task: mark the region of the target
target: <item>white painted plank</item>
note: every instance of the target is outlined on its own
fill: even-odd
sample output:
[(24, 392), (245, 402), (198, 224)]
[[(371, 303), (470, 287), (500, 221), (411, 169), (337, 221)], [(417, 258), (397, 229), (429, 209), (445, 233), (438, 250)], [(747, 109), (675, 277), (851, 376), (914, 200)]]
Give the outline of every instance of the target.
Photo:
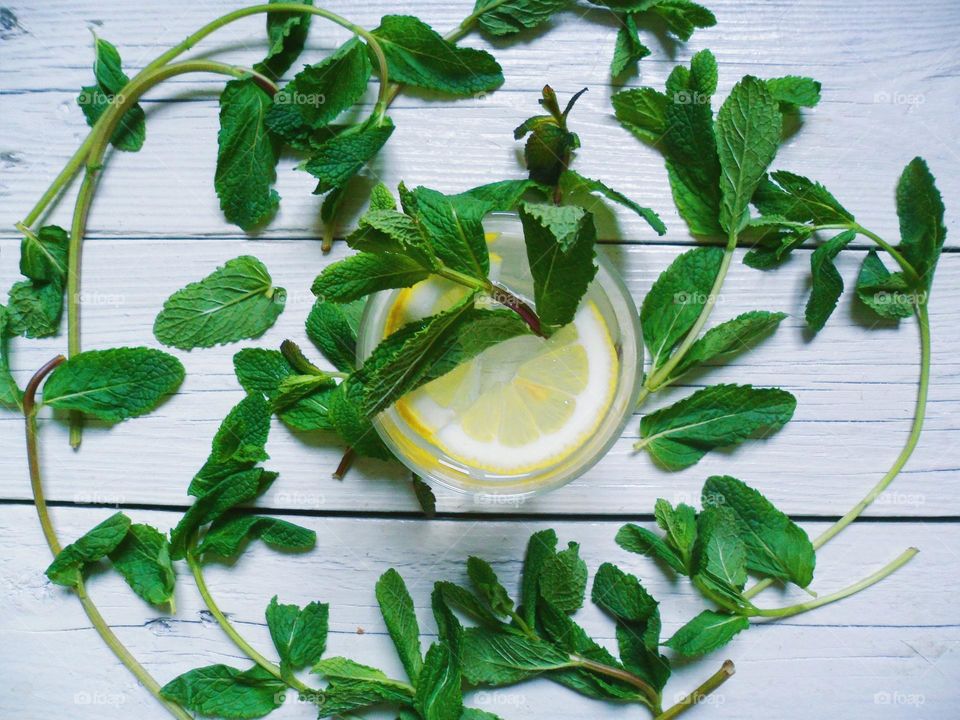
[[(941, 29), (957, 23), (960, 10), (951, 0), (838, 6), (824, 1), (739, 3), (728, 0), (713, 3), (720, 25), (696, 35), (689, 45), (664, 50), (654, 39), (655, 55), (643, 61), (643, 82), (660, 86), (674, 63), (709, 45), (721, 61), (721, 95), (742, 75), (812, 74), (824, 82), (824, 100), (781, 152), (776, 166), (805, 173), (826, 183), (865, 224), (892, 238), (897, 233), (891, 191), (904, 164), (917, 153), (928, 158), (946, 199), (959, 196), (960, 181), (950, 169), (957, 159), (958, 118), (955, 109), (957, 38)], [(459, 101), (401, 96), (392, 112), (399, 129), (369, 171), (375, 177), (454, 190), (521, 173), (511, 130), (535, 110), (538, 90), (548, 80), (563, 93), (590, 86), (573, 119), (584, 145), (578, 169), (613, 185), (660, 212), (670, 228), (667, 243), (689, 236), (673, 209), (660, 154), (634, 140), (610, 115), (608, 64), (617, 28), (605, 12), (583, 10), (559, 15), (549, 32), (495, 49), (508, 79), (503, 89), (487, 97)], [(0, 187), (0, 215), (9, 219), (0, 233), (13, 236), (9, 224), (23, 216), (86, 134), (86, 125), (74, 101), (75, 88), (89, 81), (89, 24), (118, 43), (134, 69), (233, 3), (175, 3), (176, 10), (164, 7), (158, 24), (123, 4), (72, 0), (53, 6), (12, 7), (24, 32), (10, 31), (0, 45), (0, 74), (6, 94), (0, 99), (0, 150), (4, 171)], [(141, 154), (112, 154), (90, 226), (93, 236), (243, 236), (222, 220), (212, 186), (216, 125), (215, 82), (180, 82), (150, 96), (148, 141)], [(311, 195), (312, 179), (292, 170), (296, 157), (282, 161), (278, 188), (284, 200), (280, 214), (263, 235), (282, 237), (317, 235), (319, 200)], [(259, 19), (231, 26), (210, 50), (223, 48), (227, 60), (251, 62), (261, 55)], [(601, 226), (605, 237), (657, 241), (648, 227), (634, 216), (619, 210)], [(468, 3), (428, 3), (417, 6), (417, 12), (440, 28), (451, 27), (467, 12)], [(375, 25), (384, 3), (332, 3), (366, 25)], [(316, 48), (328, 48), (342, 36), (323, 27), (313, 35)], [(951, 242), (959, 236), (956, 213), (948, 214)], [(70, 209), (65, 202), (55, 217), (63, 222)], [(483, 38), (470, 36), (470, 45), (490, 47)], [(43, 142), (37, 142), (37, 128), (44, 128)], [(159, 102), (173, 97), (190, 102)]]
[[(922, 550), (915, 560), (883, 583), (849, 599), (782, 623), (751, 628), (720, 653), (677, 669), (667, 697), (687, 692), (729, 656), (739, 670), (701, 715), (742, 720), (806, 717), (814, 693), (821, 712), (854, 720), (923, 717), (932, 720), (951, 716), (960, 664), (960, 622), (952, 589), (939, 580), (960, 573), (955, 547), (960, 539), (956, 525), (911, 523), (859, 523), (820, 552), (815, 590), (828, 593), (877, 568), (912, 542)], [(356, 520), (289, 517), (318, 531), (318, 549), (305, 555), (279, 554), (255, 543), (232, 569), (210, 566), (207, 575), (214, 597), (256, 647), (272, 656), (262, 611), (272, 594), (299, 605), (315, 599), (331, 603), (329, 655), (342, 654), (402, 674), (373, 599), (373, 582), (387, 567), (395, 566), (407, 580), (426, 634), (434, 633), (428, 595), (435, 579), (465, 580), (462, 562), (472, 553), (489, 559), (508, 588), (516, 587), (526, 538), (544, 523)], [(0, 693), (0, 715), (26, 718), (24, 707), (64, 713), (73, 718), (165, 717), (102, 645), (73, 597), (41, 576), (49, 556), (30, 507), (6, 506), (0, 513), (0, 554), (4, 606), (11, 610), (0, 632), (5, 651), (0, 657), (6, 692)], [(165, 616), (143, 604), (111, 573), (99, 574), (89, 582), (90, 592), (123, 641), (162, 683), (190, 667), (217, 662), (245, 666), (238, 652), (204, 613), (190, 576), (180, 572), (175, 617)], [(644, 586), (661, 601), (666, 636), (704, 606), (685, 582), (673, 583), (647, 560), (621, 551), (612, 540), (619, 523), (558, 523), (560, 541), (577, 540), (592, 574), (601, 561), (612, 561), (643, 578)], [(623, 708), (585, 699), (542, 680), (508, 689), (473, 693), (473, 702), (507, 718), (623, 718)], [(105, 517), (108, 511), (55, 508), (54, 520), (64, 540), (77, 536)], [(614, 647), (611, 621), (589, 603), (576, 620), (607, 646)], [(177, 520), (173, 513), (131, 511), (134, 519), (167, 527)], [(312, 718), (308, 708), (290, 706), (279, 717)], [(762, 597), (769, 607), (791, 602), (772, 590)], [(806, 528), (815, 533), (823, 524), (813, 523)], [(105, 704), (86, 706), (86, 698)]]
[[(765, 489), (791, 513), (837, 515), (858, 500), (888, 468), (907, 437), (916, 389), (918, 350), (915, 324), (871, 329), (848, 295), (822, 334), (810, 342), (804, 333), (802, 317), (809, 253), (803, 252), (777, 272), (761, 273), (735, 262), (714, 319), (721, 321), (752, 309), (784, 310), (792, 314), (773, 338), (724, 367), (696, 375), (657, 402), (667, 404), (689, 392), (689, 387), (723, 381), (783, 386), (796, 394), (800, 404), (794, 421), (769, 441), (750, 443), (731, 453), (712, 453), (697, 466), (677, 474), (657, 469), (646, 455), (631, 455), (638, 424), (631, 421), (622, 439), (599, 465), (568, 487), (525, 504), (522, 512), (625, 513), (650, 512), (656, 497), (695, 496), (705, 476), (718, 473), (734, 474)], [(231, 356), (245, 345), (274, 347), (290, 336), (317, 355), (304, 334), (303, 323), (312, 299), (308, 289), (314, 275), (326, 262), (315, 243), (223, 241), (101, 241), (91, 241), (85, 250), (83, 327), (86, 348), (156, 343), (150, 328), (166, 296), (235, 255), (254, 252), (264, 260), (278, 285), (289, 289), (288, 306), (275, 327), (259, 340), (179, 355), (189, 373), (180, 393), (153, 413), (109, 430), (89, 428), (79, 454), (68, 450), (62, 423), (43, 421), (42, 440), (50, 497), (66, 501), (184, 504), (184, 486), (205, 458), (218, 423), (242, 395), (233, 375)], [(958, 515), (960, 506), (954, 483), (960, 465), (960, 447), (949, 439), (958, 431), (956, 408), (960, 395), (954, 308), (960, 300), (960, 256), (945, 255), (932, 298), (934, 371), (926, 433), (902, 478), (870, 513), (885, 515)], [(270, 463), (283, 477), (265, 500), (274, 508), (344, 510), (416, 510), (412, 494), (396, 486), (404, 477), (398, 468), (376, 462), (362, 463), (342, 484), (328, 479), (342, 451), (332, 438), (293, 434), (277, 422), (269, 444)], [(0, 414), (0, 497), (28, 498), (21, 425), (15, 414)], [(657, 275), (681, 249), (653, 247), (606, 247), (623, 271), (634, 298), (641, 299)], [(15, 341), (12, 348), (13, 365), (21, 382), (65, 345), (63, 336), (45, 341)], [(440, 491), (440, 507), (447, 511), (513, 511), (510, 507), (478, 505), (469, 497)], [(854, 281), (862, 252), (842, 255), (840, 267), (849, 285)], [(12, 262), (3, 262), (0, 282), (7, 287), (17, 272)], [(16, 257), (16, 244), (5, 240), (0, 245), (4, 258)], [(340, 243), (331, 260), (349, 251)]]

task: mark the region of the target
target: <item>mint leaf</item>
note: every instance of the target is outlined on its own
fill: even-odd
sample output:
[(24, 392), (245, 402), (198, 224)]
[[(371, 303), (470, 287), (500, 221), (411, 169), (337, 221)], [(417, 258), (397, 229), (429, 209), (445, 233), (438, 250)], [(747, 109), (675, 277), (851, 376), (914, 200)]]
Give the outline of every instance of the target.
[(719, 505), (730, 509), (738, 523), (739, 535), (744, 541), (747, 551), (747, 567), (751, 570), (805, 587), (812, 581), (815, 564), (815, 551), (806, 533), (757, 491), (735, 478), (728, 476), (712, 476), (705, 482), (702, 493), (704, 506)]
[(564, 170), (568, 167), (573, 151), (580, 147), (579, 136), (568, 130), (567, 123), (568, 114), (577, 100), (586, 90), (585, 88), (572, 96), (565, 110), (561, 112), (555, 91), (547, 84), (542, 91), (542, 97), (539, 102), (550, 114), (530, 117), (514, 130), (514, 138), (518, 140), (529, 134), (524, 147), (524, 158), (531, 180), (547, 186), (555, 186)]
[(340, 187), (356, 174), (379, 152), (394, 130), (394, 125), (386, 116), (378, 125), (371, 122), (349, 127), (317, 146), (312, 152), (309, 158), (298, 166), (320, 180), (313, 194), (322, 194)]
[(378, 683), (403, 689), (409, 688), (406, 684), (391, 679), (380, 670), (364, 665), (343, 657), (324, 658), (315, 664), (311, 671), (328, 679), (339, 680), (357, 680)]
[(526, 29), (534, 28), (545, 22), (554, 14), (570, 4), (570, 0), (477, 0), (473, 12), (484, 11), (477, 19), (483, 30), (495, 36), (502, 36), (514, 34)]
[(749, 618), (739, 615), (732, 615), (706, 609), (682, 627), (665, 644), (675, 651), (686, 657), (697, 657), (714, 651), (725, 645), (737, 634), (750, 626)]
[(587, 570), (585, 562), (579, 557), (579, 543), (569, 542), (567, 548), (557, 553), (543, 562), (539, 575), (539, 591), (540, 597), (561, 612), (571, 614), (581, 607), (584, 600), (587, 582)]
[(76, 587), (81, 583), (84, 565), (99, 561), (117, 548), (126, 536), (131, 524), (130, 520), (123, 512), (118, 512), (97, 525), (77, 540), (61, 550), (47, 569), (45, 574), (53, 583), (68, 587)]
[(435, 587), (435, 592), (440, 592), (444, 601), (462, 611), (485, 627), (495, 630), (507, 632), (519, 632), (511, 626), (504, 623), (494, 615), (487, 604), (470, 591), (453, 583), (447, 582), (436, 582)]
[(43, 386), (43, 403), (56, 409), (79, 411), (107, 422), (116, 422), (147, 413), (156, 407), (164, 397), (178, 388), (184, 377), (184, 368), (177, 358), (158, 350), (142, 347), (87, 351), (75, 355), (54, 370)]
[(697, 523), (698, 535), (694, 551), (695, 583), (716, 601), (724, 605), (744, 603), (740, 594), (747, 577), (746, 546), (739, 533), (739, 524), (731, 509), (721, 506), (708, 506), (699, 514)]
[(190, 484), (188, 494), (199, 497), (213, 487), (223, 478), (240, 471), (252, 468), (256, 463), (270, 458), (265, 449), (269, 432), (271, 411), (262, 394), (249, 394), (233, 407), (219, 427), (213, 439), (209, 456)]
[(216, 520), (204, 535), (198, 546), (198, 554), (213, 553), (224, 559), (231, 559), (239, 555), (245, 542), (251, 539), (259, 539), (272, 546), (288, 551), (304, 551), (314, 548), (316, 541), (316, 532), (278, 518), (235, 513), (227, 513)]
[(280, 351), (257, 348), (245, 348), (234, 355), (233, 362), (236, 375), (241, 386), (248, 394), (257, 393), (265, 395), (271, 401), (275, 396), (283, 379), (296, 372)]
[(356, 231), (346, 238), (348, 245), (357, 250), (374, 253), (393, 253), (407, 256), (426, 268), (435, 269), (438, 264), (434, 255), (434, 251), (417, 222), (409, 216), (394, 210), (371, 210), (361, 217)]
[(376, 597), (389, 633), (406, 672), (411, 681), (416, 684), (423, 665), (423, 660), (420, 647), (419, 628), (414, 610), (413, 602), (402, 578), (397, 571), (391, 568), (382, 575), (376, 585)]
[(798, 107), (815, 107), (821, 99), (821, 83), (808, 77), (794, 76), (785, 76), (765, 80), (766, 87), (776, 101), (784, 105)]
[(649, 87), (643, 87), (621, 91), (612, 96), (611, 100), (615, 111), (615, 115), (622, 125), (641, 140), (650, 143), (656, 143), (668, 130), (667, 112), (671, 100), (663, 93)]
[(401, 187), (401, 198), (405, 209), (425, 231), (436, 256), (446, 266), (481, 280), (486, 279), (489, 272), (489, 259), (482, 221), (483, 217), (490, 209), (489, 204), (466, 193), (454, 197), (419, 185), (410, 192)]
[(127, 533), (120, 544), (108, 553), (111, 561), (137, 595), (146, 601), (157, 606), (170, 603), (173, 597), (175, 577), (166, 536), (151, 526), (143, 524), (134, 524), (129, 526)]
[(433, 518), (436, 514), (436, 498), (431, 487), (417, 475), (412, 475), (412, 484), (416, 498), (424, 514), (428, 518)]
[(413, 698), (409, 688), (403, 688), (374, 681), (358, 680), (338, 680), (331, 682), (324, 690), (322, 700), (319, 706), (320, 717), (337, 717), (375, 705), (386, 703), (404, 706), (412, 705)]
[(722, 200), (720, 210), (720, 224), (729, 235), (737, 234), (745, 227), (749, 219), (748, 205), (767, 168), (775, 156), (780, 139), (782, 117), (777, 103), (763, 82), (747, 75), (734, 88), (717, 114), (717, 146), (721, 169), (720, 185)]
[(629, 69), (636, 70), (636, 64), (652, 52), (641, 42), (638, 31), (634, 14), (629, 12), (620, 17), (621, 24), (617, 34), (613, 58), (611, 64), (611, 74), (615, 77), (620, 76)]
[(37, 233), (25, 232), (21, 243), (20, 270), (23, 275), (36, 283), (50, 282), (62, 287), (67, 276), (67, 259), (69, 236), (64, 229), (54, 225), (43, 226)]
[(916, 157), (906, 166), (899, 180), (896, 192), (897, 210), (900, 226), (901, 242), (898, 248), (920, 277), (923, 289), (929, 291), (946, 235), (946, 227), (944, 223), (944, 206), (933, 177), (926, 163), (922, 158)]
[(618, 619), (630, 622), (643, 623), (650, 619), (657, 612), (658, 604), (643, 587), (635, 576), (624, 572), (611, 563), (602, 563), (595, 574), (591, 597), (594, 603)]
[(758, 389), (748, 385), (716, 385), (704, 388), (672, 405), (644, 416), (640, 427), (641, 439), (633, 446), (638, 450), (646, 448), (657, 462), (669, 470), (679, 470), (697, 463), (711, 449), (738, 444), (747, 439), (773, 433), (790, 420), (796, 407), (796, 399), (788, 392), (778, 389)]
[(298, 406), (304, 401), (320, 392), (334, 391), (336, 384), (330, 376), (325, 375), (290, 375), (281, 381), (272, 405), (274, 410), (281, 414), (287, 410)]
[(11, 374), (8, 353), (8, 334), (9, 312), (5, 306), (0, 305), (0, 406), (13, 410), (22, 410), (22, 392)]
[(811, 266), (812, 286), (811, 293), (806, 306), (805, 315), (808, 326), (815, 332), (821, 330), (836, 307), (844, 286), (842, 278), (832, 261), (856, 236), (855, 230), (846, 230), (817, 248), (811, 255)]
[(154, 334), (162, 344), (188, 350), (259, 337), (271, 327), (285, 306), (286, 292), (283, 288), (275, 287), (265, 265), (253, 256), (241, 256), (227, 262), (202, 280), (188, 285), (169, 297), (154, 322)]
[(684, 42), (688, 41), (696, 28), (707, 28), (716, 25), (716, 18), (710, 10), (689, 0), (658, 0), (654, 3), (645, 3), (649, 8), (650, 12), (660, 17), (666, 24), (671, 33)]
[(449, 720), (453, 718), (459, 718), (463, 709), (462, 678), (458, 660), (447, 645), (434, 643), (428, 650), (417, 682), (414, 706), (424, 720)]
[(549, 529), (533, 533), (528, 542), (525, 556), (521, 581), (521, 613), (528, 626), (534, 626), (536, 617), (536, 611), (540, 594), (540, 575), (546, 562), (555, 556), (558, 539), (555, 531)]
[(463, 675), (470, 684), (497, 686), (512, 684), (547, 671), (569, 667), (571, 662), (568, 654), (543, 641), (520, 635), (494, 632), (483, 628), (470, 628), (465, 631), (462, 656)]
[(820, 224), (846, 224), (854, 221), (854, 216), (842, 206), (824, 186), (805, 177), (786, 171), (776, 171), (760, 181), (751, 201), (764, 216), (782, 217), (790, 222)]
[(760, 340), (772, 333), (787, 315), (782, 313), (763, 311), (750, 311), (714, 327), (709, 330), (693, 344), (672, 372), (669, 381), (674, 380), (696, 366), (712, 361), (725, 360), (747, 349)]
[(631, 210), (643, 219), (661, 236), (666, 233), (666, 227), (656, 213), (649, 208), (643, 207), (621, 193), (606, 185), (600, 181), (585, 177), (572, 170), (567, 170), (560, 176), (560, 182), (565, 191), (584, 191), (592, 193), (596, 192), (613, 201)]
[(371, 189), (368, 210), (397, 210), (397, 205), (396, 200), (388, 187), (381, 180)]
[(856, 290), (859, 299), (881, 317), (894, 320), (908, 317), (914, 313), (914, 304), (918, 298), (917, 293), (911, 289), (909, 284), (902, 272), (890, 273), (887, 269), (875, 250), (871, 249), (865, 258), (858, 276)]
[(329, 605), (316, 602), (312, 602), (302, 608), (295, 605), (279, 604), (275, 595), (266, 610), (266, 617), (272, 640), (281, 658), (281, 666), (287, 670), (295, 670), (308, 666), (312, 666), (319, 661), (326, 647), (328, 625)]
[(596, 274), (597, 268), (594, 262), (596, 237), (593, 215), (579, 207), (524, 203), (519, 207), (530, 271), (533, 277), (536, 308), (544, 330), (549, 334), (572, 321), (582, 298)]
[[(282, 12), (272, 11), (267, 14), (266, 27), (269, 45), (267, 55), (264, 60), (254, 66), (256, 70), (276, 79), (280, 78), (293, 64), (302, 52), (308, 33), (312, 16), (311, 14), (299, 12)], [(313, 0), (292, 0), (309, 7), (313, 5)], [(269, 0), (270, 3), (285, 2), (288, 0)]]
[(472, 555), (467, 562), (467, 568), (468, 574), (475, 589), (486, 601), (495, 614), (501, 616), (508, 616), (513, 610), (513, 602), (506, 590), (499, 581), (495, 572), (488, 562)]
[(41, 338), (57, 334), (63, 307), (63, 289), (61, 284), (56, 282), (42, 283), (27, 280), (14, 283), (9, 292), (8, 307), (8, 328), (12, 334), (30, 338)]
[(366, 401), (364, 387), (358, 383), (347, 380), (339, 385), (327, 398), (327, 418), (331, 426), (350, 448), (359, 454), (383, 460), (389, 460), (394, 457), (386, 447), (371, 423), (370, 417), (366, 411)]
[(771, 232), (769, 228), (774, 226), (758, 226), (767, 228), (758, 240), (757, 245), (746, 254), (743, 259), (744, 264), (755, 269), (766, 270), (776, 267), (783, 263), (793, 251), (803, 245), (812, 235), (814, 231), (812, 226), (806, 227), (795, 227), (791, 230)]
[(409, 287), (427, 278), (431, 273), (416, 261), (406, 256), (393, 253), (368, 253), (362, 252), (327, 266), (312, 284), (312, 291), (320, 300), (336, 302), (350, 302), (375, 292), (386, 289)]
[(694, 508), (684, 503), (680, 503), (674, 508), (667, 500), (658, 499), (655, 504), (655, 518), (659, 527), (667, 533), (667, 541), (684, 559), (685, 563), (689, 569), (692, 552), (697, 536), (697, 527), (696, 512)]
[(682, 557), (659, 536), (649, 530), (633, 524), (627, 524), (620, 528), (616, 536), (616, 542), (625, 550), (657, 559), (665, 563), (676, 572), (685, 575), (689, 573)]
[(679, 255), (658, 278), (645, 297), (640, 310), (641, 325), (644, 341), (651, 355), (651, 373), (667, 362), (673, 349), (683, 338), (695, 323), (712, 290), (723, 256), (722, 250), (714, 247), (699, 247)]
[(274, 98), (265, 120), (267, 128), (284, 138), (289, 138), (295, 146), (308, 145), (316, 131), (326, 126), (341, 113), (356, 103), (366, 90), (371, 71), (371, 67), (365, 47), (355, 36), (321, 62), (304, 68)]
[(453, 196), (455, 202), (459, 199), (468, 198), (482, 202), (486, 205), (486, 212), (515, 210), (524, 194), (531, 190), (542, 190), (542, 186), (538, 183), (528, 179), (522, 180), (509, 180), (497, 181), (478, 186)]
[(218, 135), (218, 156), (214, 183), (221, 207), (227, 220), (245, 230), (250, 230), (263, 224), (273, 216), (279, 205), (279, 194), (271, 188), (276, 180), (276, 167), (280, 150), (279, 145), (265, 128), (265, 118), (272, 101), (268, 94), (250, 78), (228, 81), (220, 97), (220, 129)]
[(501, 67), (489, 53), (471, 48), (462, 48), (445, 40), (427, 24), (412, 16), (388, 15), (382, 18), (380, 26), (372, 31), (380, 44), (386, 57), (391, 81), (462, 97), (495, 89), (504, 82)]
[[(101, 38), (95, 37), (94, 45), (95, 57), (93, 68), (96, 84), (82, 87), (77, 100), (89, 126), (93, 127), (96, 122), (117, 99), (129, 81), (129, 77), (122, 71), (120, 55), (115, 46)], [(140, 104), (134, 104), (124, 114), (110, 138), (111, 144), (119, 150), (135, 152), (141, 148), (145, 139), (145, 114)]]
[(286, 684), (258, 666), (242, 671), (220, 664), (193, 669), (177, 677), (160, 689), (163, 698), (174, 701), (195, 712), (208, 716), (245, 719), (263, 717), (282, 705), (285, 697)]

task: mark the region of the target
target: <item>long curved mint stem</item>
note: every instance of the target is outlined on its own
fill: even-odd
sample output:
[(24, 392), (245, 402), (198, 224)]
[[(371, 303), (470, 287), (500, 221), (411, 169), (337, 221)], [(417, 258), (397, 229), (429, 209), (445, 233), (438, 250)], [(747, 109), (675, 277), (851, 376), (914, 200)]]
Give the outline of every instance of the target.
[(718, 671), (693, 691), (667, 710), (656, 716), (655, 720), (670, 720), (677, 717), (702, 702), (704, 698), (716, 690), (735, 674), (735, 667), (732, 661), (726, 660)]

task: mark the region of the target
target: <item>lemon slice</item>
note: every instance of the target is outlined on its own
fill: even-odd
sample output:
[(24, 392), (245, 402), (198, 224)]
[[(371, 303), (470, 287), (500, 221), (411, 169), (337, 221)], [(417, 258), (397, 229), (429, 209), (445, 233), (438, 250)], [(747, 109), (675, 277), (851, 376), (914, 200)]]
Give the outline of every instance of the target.
[[(417, 434), (435, 445), (450, 458), (468, 466), (498, 475), (513, 475), (551, 468), (575, 452), (598, 427), (613, 399), (619, 361), (603, 316), (591, 300), (582, 305), (573, 322), (546, 340), (531, 336), (520, 336), (495, 345), (453, 371), (407, 395), (396, 403), (397, 412)], [(431, 296), (440, 310), (443, 304), (454, 301), (450, 287), (414, 288), (409, 296), (397, 302), (405, 306), (399, 316), (421, 309)]]

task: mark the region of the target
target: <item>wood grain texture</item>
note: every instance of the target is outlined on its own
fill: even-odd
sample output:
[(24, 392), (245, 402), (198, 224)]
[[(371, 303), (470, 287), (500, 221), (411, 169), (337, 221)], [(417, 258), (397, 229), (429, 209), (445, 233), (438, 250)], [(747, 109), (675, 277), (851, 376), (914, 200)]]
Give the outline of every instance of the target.
[[(722, 651), (677, 670), (666, 692), (669, 698), (688, 692), (728, 656), (737, 663), (738, 673), (697, 717), (752, 719), (811, 717), (796, 710), (809, 705), (816, 694), (836, 717), (877, 720), (950, 717), (959, 665), (960, 619), (951, 590), (937, 579), (960, 571), (956, 548), (960, 535), (955, 525), (904, 523), (892, 534), (888, 524), (860, 523), (821, 552), (814, 589), (828, 593), (866, 574), (901, 552), (906, 541), (922, 548), (915, 560), (885, 582), (845, 601), (781, 623), (754, 626)], [(390, 566), (396, 567), (409, 585), (425, 635), (435, 632), (429, 609), (429, 590), (438, 578), (466, 582), (463, 560), (472, 553), (490, 560), (508, 589), (517, 586), (525, 539), (544, 522), (402, 521), (288, 517), (318, 531), (318, 549), (305, 555), (281, 554), (255, 543), (232, 569), (213, 565), (206, 572), (211, 590), (224, 611), (258, 649), (272, 656), (262, 611), (274, 593), (284, 602), (322, 601), (331, 603), (329, 655), (346, 655), (402, 677), (373, 597), (375, 579)], [(0, 517), (0, 567), (7, 582), (3, 590), (4, 606), (15, 611), (16, 620), (0, 629), (0, 673), (10, 680), (0, 698), (0, 715), (20, 718), (25, 697), (30, 708), (43, 697), (45, 710), (77, 718), (162, 718), (161, 712), (100, 643), (74, 597), (41, 576), (49, 557), (30, 507), (8, 507)], [(241, 667), (247, 664), (205, 612), (189, 575), (181, 568), (176, 595), (178, 610), (173, 618), (142, 604), (113, 573), (98, 574), (89, 582), (90, 592), (119, 635), (162, 683), (193, 666), (221, 662)], [(704, 606), (686, 582), (671, 582), (650, 561), (624, 552), (612, 542), (619, 522), (561, 523), (553, 524), (561, 541), (577, 540), (592, 575), (601, 561), (611, 561), (643, 578), (644, 585), (662, 604), (665, 637)], [(645, 717), (644, 712), (587, 700), (542, 680), (496, 691), (476, 691), (467, 700), (507, 718), (559, 719)], [(57, 509), (53, 518), (64, 540), (75, 537), (109, 514), (106, 510)], [(610, 619), (589, 603), (576, 619), (605, 646), (615, 647)], [(173, 513), (133, 511), (134, 519), (167, 528), (177, 520)], [(42, 674), (22, 673), (23, 667), (59, 669), (55, 688), (41, 686)], [(805, 596), (771, 591), (761, 597), (767, 606), (780, 606)], [(312, 718), (310, 709), (293, 704), (277, 717)], [(809, 523), (805, 529), (815, 534), (824, 524)], [(88, 697), (103, 704), (83, 705)]]

